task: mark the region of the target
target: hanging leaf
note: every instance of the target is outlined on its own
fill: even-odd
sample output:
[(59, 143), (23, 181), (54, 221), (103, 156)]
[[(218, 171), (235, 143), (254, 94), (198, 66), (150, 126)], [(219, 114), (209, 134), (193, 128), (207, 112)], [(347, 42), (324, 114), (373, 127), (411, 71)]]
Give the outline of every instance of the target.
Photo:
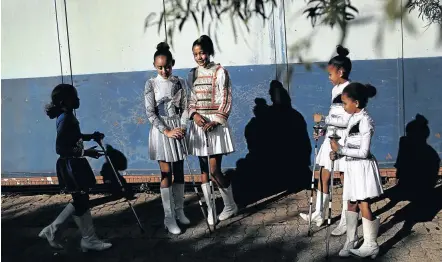
[(156, 16), (156, 13), (150, 13), (145, 19), (144, 27), (144, 31), (147, 31), (145, 30), (149, 27)]
[(162, 12), (160, 18), (159, 22), (158, 23), (158, 33), (162, 32), (161, 31), (162, 25), (165, 20), (165, 12)]
[(179, 31), (182, 31), (182, 29), (184, 25), (185, 21), (186, 23), (187, 17), (186, 15), (185, 17), (183, 17), (179, 25)]
[(203, 10), (201, 15), (202, 25), (202, 29), (204, 32), (204, 26), (205, 22), (204, 24), (205, 20), (205, 11)]
[(198, 20), (194, 12), (192, 11), (191, 10), (191, 14), (197, 27), (198, 31), (200, 31)]

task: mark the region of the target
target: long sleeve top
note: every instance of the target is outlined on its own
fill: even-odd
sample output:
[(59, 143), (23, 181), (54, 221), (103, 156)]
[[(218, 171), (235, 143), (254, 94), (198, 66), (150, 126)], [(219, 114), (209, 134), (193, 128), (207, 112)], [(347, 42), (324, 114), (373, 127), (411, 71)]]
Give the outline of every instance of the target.
[(56, 125), (57, 130), (56, 147), (56, 153), (62, 157), (82, 157), (84, 154), (84, 146), (83, 144), (84, 136), (81, 132), (79, 122), (73, 113), (74, 112), (64, 112), (57, 118)]
[(186, 128), (186, 124), (188, 119), (187, 103), (187, 88), (186, 83), (182, 78), (175, 76), (170, 76), (167, 80), (158, 75), (156, 78), (152, 78), (146, 81), (144, 94), (145, 96), (145, 107), (147, 116), (150, 123), (162, 133), (167, 129), (171, 130), (173, 128), (167, 124), (167, 120), (176, 119), (180, 119), (182, 128)]
[(341, 95), (344, 89), (349, 83), (348, 81), (342, 84), (336, 86), (332, 90), (332, 101), (329, 112), (326, 118), (325, 117), (325, 122), (327, 126), (327, 136), (331, 135), (331, 129), (333, 129), (329, 127), (334, 127), (339, 129), (346, 128), (351, 115), (347, 113), (344, 109), (342, 102)]
[(228, 71), (218, 64), (212, 62), (204, 67), (200, 66), (191, 70), (188, 76), (188, 84), (190, 88), (189, 109), (189, 116), (192, 117), (194, 113), (198, 113), (202, 115), (214, 115), (214, 120), (222, 125), (226, 124), (230, 114), (232, 105), (232, 99), (231, 82)]
[(348, 126), (346, 131), (347, 135), (345, 139), (345, 145), (338, 150), (338, 154), (348, 157), (345, 159), (349, 160), (368, 159), (372, 157), (370, 152), (371, 140), (374, 133), (374, 123), (372, 119), (368, 114), (364, 108), (358, 113), (351, 115)]

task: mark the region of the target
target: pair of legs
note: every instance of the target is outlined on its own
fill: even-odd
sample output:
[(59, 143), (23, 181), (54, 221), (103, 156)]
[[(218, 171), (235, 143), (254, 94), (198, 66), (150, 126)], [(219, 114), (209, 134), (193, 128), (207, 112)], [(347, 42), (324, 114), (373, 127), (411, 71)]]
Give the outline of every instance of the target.
[[(166, 188), (170, 187), (174, 183), (180, 184), (184, 184), (184, 162), (182, 161), (175, 162), (171, 163), (169, 162), (159, 161), (159, 164), (161, 172), (161, 182), (160, 187), (162, 188)], [(173, 179), (172, 181), (172, 177), (173, 175)]]
[[(319, 180), (317, 194), (316, 203), (316, 207), (315, 212), (312, 213), (312, 222), (315, 222), (317, 226), (321, 226), (325, 220), (325, 210), (328, 205), (329, 197), (329, 189), (331, 174), (329, 170), (321, 166), (320, 171)], [(347, 230), (346, 225), (346, 219), (345, 212), (347, 209), (347, 201), (343, 201), (342, 211), (341, 215), (341, 219), (337, 227), (333, 230), (331, 234), (335, 236), (339, 236), (345, 234), (346, 230)], [(304, 220), (309, 221), (309, 217), (308, 214), (301, 213), (300, 215)], [(342, 185), (344, 182), (344, 173), (340, 171), (340, 178)]]
[(221, 221), (225, 220), (233, 216), (238, 212), (238, 208), (234, 200), (233, 195), (230, 179), (223, 174), (221, 170), (222, 155), (211, 155), (208, 164), (208, 157), (199, 157), (199, 161), (202, 174), (201, 176), (202, 180), (202, 184), (201, 186), (205, 199), (205, 201), (208, 207), (207, 214), (208, 212), (208, 223), (213, 226), (216, 222), (216, 215), (214, 218), (213, 211), (217, 209), (212, 206), (210, 185), (209, 182), (209, 164), (210, 166), (210, 174), (212, 179), (217, 185), (220, 191), (224, 204), (224, 209), (217, 218)]
[(364, 200), (365, 201), (348, 201), (348, 211), (356, 212), (357, 213), (361, 212), (362, 217), (370, 221), (373, 221), (373, 213), (372, 213), (370, 205), (368, 201)]
[(72, 194), (73, 202), (68, 204), (64, 209), (52, 223), (46, 227), (39, 233), (39, 237), (46, 238), (52, 247), (60, 249), (64, 247), (56, 240), (56, 234), (58, 230), (71, 215), (82, 233), (81, 245), (82, 251), (92, 250), (99, 251), (107, 249), (113, 246), (109, 243), (106, 243), (102, 241), (96, 236), (92, 221), (90, 210), (89, 194), (82, 192), (76, 192)]
[[(350, 255), (361, 257), (368, 257), (375, 258), (379, 252), (379, 247), (377, 243), (377, 236), (379, 228), (380, 222), (379, 218), (374, 217), (370, 207), (370, 203), (366, 200), (361, 200), (357, 201), (348, 201), (348, 210), (346, 211), (347, 229), (347, 237), (343, 249), (339, 252), (339, 256), (343, 257), (347, 257)], [(357, 244), (358, 238), (357, 231), (357, 227), (359, 215), (359, 210), (362, 215), (364, 242), (359, 249), (353, 249)]]
[(185, 215), (184, 210), (184, 162), (181, 160), (173, 163), (163, 161), (159, 161), (159, 164), (161, 172), (161, 180), (160, 189), (165, 216), (164, 223), (165, 228), (172, 234), (180, 234), (181, 230), (176, 222), (178, 221), (182, 224), (187, 225), (191, 223)]
[[(318, 187), (318, 188), (320, 192), (328, 194), (329, 190), (330, 180), (331, 176), (330, 171), (322, 167), (321, 166), (320, 173)], [(340, 180), (342, 185), (344, 185), (344, 172), (340, 172)]]
[[(228, 188), (230, 185), (230, 179), (225, 176), (224, 175), (221, 170), (222, 159), (222, 155), (212, 155), (214, 156), (210, 156), (210, 173), (214, 181), (220, 189), (221, 188)], [(208, 183), (209, 181), (207, 157), (199, 157), (200, 169), (201, 167), (202, 173), (202, 183)]]

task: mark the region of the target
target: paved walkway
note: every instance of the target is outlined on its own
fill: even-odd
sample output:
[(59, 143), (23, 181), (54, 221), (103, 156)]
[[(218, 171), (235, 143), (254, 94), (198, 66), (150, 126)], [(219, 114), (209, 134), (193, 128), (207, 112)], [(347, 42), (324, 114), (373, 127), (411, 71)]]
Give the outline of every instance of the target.
[[(184, 233), (178, 236), (173, 236), (165, 232), (162, 226), (163, 212), (159, 195), (139, 194), (133, 203), (146, 229), (146, 233), (142, 236), (127, 205), (123, 200), (110, 201), (103, 195), (92, 195), (94, 207), (92, 211), (98, 234), (102, 237), (109, 239), (114, 245), (113, 249), (100, 253), (81, 253), (78, 246), (80, 237), (72, 220), (68, 222), (60, 237), (65, 241), (66, 249), (58, 252), (51, 249), (45, 241), (37, 237), (38, 232), (61, 211), (71, 197), (64, 195), (2, 196), (2, 262), (25, 261), (103, 261), (107, 262), (122, 261), (249, 261), (324, 261), (326, 228), (313, 227), (314, 233), (313, 237), (307, 237), (307, 223), (299, 219), (298, 213), (307, 211), (308, 203), (307, 190), (294, 194), (283, 194), (274, 196), (245, 209), (235, 218), (220, 223), (216, 233), (209, 235), (194, 195), (186, 195), (186, 211), (193, 224), (187, 228), (183, 228)], [(418, 205), (405, 201), (394, 202), (385, 197), (373, 204), (373, 211), (382, 218), (379, 241), (382, 253), (376, 260), (381, 261), (442, 261), (442, 211), (438, 208), (426, 209), (426, 217), (416, 216), (423, 205)], [(331, 245), (332, 261), (341, 260), (336, 256), (346, 237), (332, 237)], [(336, 196), (333, 207), (334, 222), (337, 223), (341, 199), (341, 188), (335, 189)], [(442, 201), (441, 196), (426, 203), (430, 206)], [(359, 236), (362, 236), (362, 227), (358, 226)], [(355, 259), (345, 259), (350, 262)]]

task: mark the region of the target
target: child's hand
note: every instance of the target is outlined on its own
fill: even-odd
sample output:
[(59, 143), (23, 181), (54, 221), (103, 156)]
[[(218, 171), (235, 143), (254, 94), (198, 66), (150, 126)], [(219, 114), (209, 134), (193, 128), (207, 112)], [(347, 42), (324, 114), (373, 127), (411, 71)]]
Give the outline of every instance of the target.
[(332, 161), (337, 159), (338, 157), (337, 153), (333, 151), (331, 151), (330, 154), (330, 158)]
[(203, 128), (204, 132), (209, 132), (213, 131), (214, 128), (219, 125), (219, 123), (215, 121), (211, 121), (213, 122), (207, 123), (206, 126), (205, 124)]
[(321, 132), (315, 133), (317, 132), (313, 132), (313, 137), (316, 141), (317, 140), (322, 136), (323, 136), (323, 133)]
[(103, 157), (103, 153), (102, 152), (95, 149), (97, 147), (95, 146), (93, 147), (92, 147), (88, 149), (84, 150), (84, 156), (85, 156), (97, 159), (101, 157), (102, 155)]
[(206, 121), (200, 114), (196, 113), (193, 118), (195, 123), (199, 126), (202, 127), (206, 124)]
[(104, 134), (97, 131), (92, 134), (92, 139), (97, 142), (99, 142), (104, 139), (105, 135)]
[(176, 128), (172, 130), (165, 130), (164, 133), (168, 138), (180, 139), (184, 137), (184, 134), (183, 129), (179, 128)]
[(330, 141), (331, 149), (335, 152), (337, 152), (338, 151), (340, 147), (336, 140), (332, 139)]
[(323, 115), (316, 113), (315, 115), (314, 113), (313, 119), (314, 117), (314, 122), (317, 123), (321, 122), (322, 118), (323, 120)]

